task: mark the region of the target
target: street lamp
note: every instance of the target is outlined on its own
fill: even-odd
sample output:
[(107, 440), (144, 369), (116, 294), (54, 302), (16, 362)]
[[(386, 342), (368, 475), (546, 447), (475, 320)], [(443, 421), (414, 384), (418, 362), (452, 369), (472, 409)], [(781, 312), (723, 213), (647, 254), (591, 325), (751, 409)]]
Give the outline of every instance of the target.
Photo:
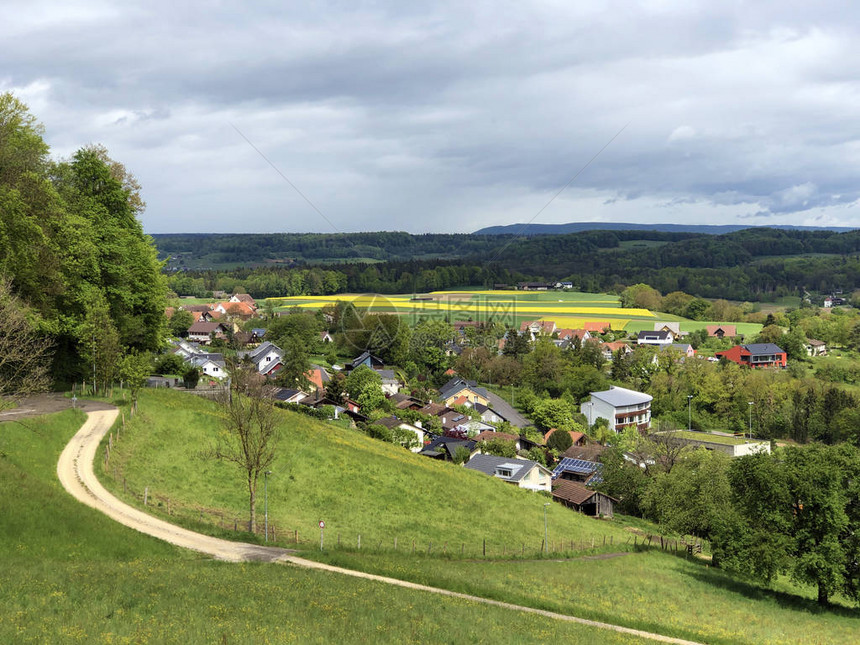
[(272, 471), (264, 471), (264, 509), (265, 541), (268, 542), (268, 499), (267, 488), (268, 476), (272, 474)]
[(688, 403), (688, 431), (692, 430), (691, 429), (691, 401), (693, 397), (692, 393), (691, 395), (687, 395)]
[(544, 547), (545, 553), (549, 554), (548, 553), (548, 536), (547, 513), (547, 507), (552, 503), (544, 503), (543, 508), (544, 512), (545, 534)]
[(751, 401), (749, 403), (748, 401), (749, 419), (749, 437), (751, 440), (752, 436), (752, 429), (751, 421), (752, 407), (755, 403)]

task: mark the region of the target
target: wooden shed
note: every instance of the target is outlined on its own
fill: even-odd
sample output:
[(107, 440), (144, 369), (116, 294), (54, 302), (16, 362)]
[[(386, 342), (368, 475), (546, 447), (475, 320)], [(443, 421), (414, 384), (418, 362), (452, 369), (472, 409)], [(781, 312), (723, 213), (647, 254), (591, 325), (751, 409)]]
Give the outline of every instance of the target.
[(562, 504), (587, 515), (596, 517), (600, 516), (613, 517), (615, 499), (598, 491), (590, 489), (580, 482), (558, 479), (554, 483), (552, 493), (554, 499)]

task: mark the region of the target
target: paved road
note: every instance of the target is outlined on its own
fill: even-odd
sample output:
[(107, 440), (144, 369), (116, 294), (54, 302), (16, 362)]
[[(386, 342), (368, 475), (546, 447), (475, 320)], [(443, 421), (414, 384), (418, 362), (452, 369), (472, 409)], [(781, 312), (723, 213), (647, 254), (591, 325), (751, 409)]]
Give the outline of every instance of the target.
[(275, 562), (317, 570), (321, 570), (447, 596), (521, 612), (531, 613), (562, 621), (580, 624), (630, 635), (649, 640), (680, 645), (701, 645), (695, 642), (591, 620), (502, 602), (391, 578), (324, 564), (297, 557), (290, 550), (224, 540), (186, 530), (151, 516), (125, 504), (107, 491), (96, 478), (93, 468), (94, 459), (99, 443), (117, 418), (118, 410), (91, 410), (85, 423), (63, 450), (58, 463), (57, 474), (64, 488), (81, 502), (104, 513), (121, 524), (170, 543), (228, 561), (260, 561)]

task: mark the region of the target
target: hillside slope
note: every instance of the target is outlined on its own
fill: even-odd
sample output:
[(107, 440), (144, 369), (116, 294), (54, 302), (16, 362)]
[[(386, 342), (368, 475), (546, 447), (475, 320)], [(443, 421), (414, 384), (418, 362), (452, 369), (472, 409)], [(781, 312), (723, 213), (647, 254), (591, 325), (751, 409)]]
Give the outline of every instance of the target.
[[(430, 542), (476, 553), (486, 539), (491, 552), (503, 545), (539, 551), (544, 533), (544, 505), (550, 497), (526, 491), (476, 472), (413, 454), (399, 447), (369, 438), (361, 433), (283, 411), (284, 433), (268, 484), (269, 521), (282, 531), (319, 540), (318, 522), (325, 519), (328, 537), (356, 545), (359, 533), (364, 545), (392, 544), (396, 536), (401, 546), (415, 542), (426, 550)], [(241, 473), (234, 466), (204, 458), (201, 453), (214, 442), (221, 427), (216, 404), (182, 393), (163, 390), (143, 392), (138, 413), (113, 452), (108, 478), (116, 471), (115, 490), (122, 497), (122, 480), (129, 492), (127, 498), (137, 498), (146, 486), (150, 495), (162, 500), (169, 498), (173, 514), (192, 516), (202, 510), (210, 516), (220, 509), (228, 519), (239, 518), (240, 525), (247, 517), (247, 493)], [(630, 535), (615, 525), (591, 519), (554, 504), (548, 507), (548, 520), (560, 540), (579, 540), (609, 536), (617, 540)], [(264, 492), (262, 482), (258, 494), (258, 522), (263, 522)]]

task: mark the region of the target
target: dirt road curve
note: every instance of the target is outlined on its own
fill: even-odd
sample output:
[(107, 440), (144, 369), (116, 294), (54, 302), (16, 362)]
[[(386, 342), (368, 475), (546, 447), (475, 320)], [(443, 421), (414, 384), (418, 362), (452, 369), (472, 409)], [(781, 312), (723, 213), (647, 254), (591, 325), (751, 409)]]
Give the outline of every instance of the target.
[(695, 642), (542, 610), (497, 601), (386, 577), (319, 563), (294, 556), (290, 550), (229, 541), (200, 534), (170, 524), (126, 505), (107, 491), (96, 478), (93, 468), (94, 457), (101, 438), (108, 432), (119, 412), (114, 409), (89, 412), (87, 420), (61, 453), (57, 469), (58, 476), (65, 489), (79, 501), (102, 512), (121, 524), (175, 545), (210, 555), (218, 559), (228, 561), (258, 561), (275, 562), (351, 576), (490, 605), (516, 611), (531, 613), (554, 619), (613, 631), (655, 641), (680, 645), (701, 645)]

